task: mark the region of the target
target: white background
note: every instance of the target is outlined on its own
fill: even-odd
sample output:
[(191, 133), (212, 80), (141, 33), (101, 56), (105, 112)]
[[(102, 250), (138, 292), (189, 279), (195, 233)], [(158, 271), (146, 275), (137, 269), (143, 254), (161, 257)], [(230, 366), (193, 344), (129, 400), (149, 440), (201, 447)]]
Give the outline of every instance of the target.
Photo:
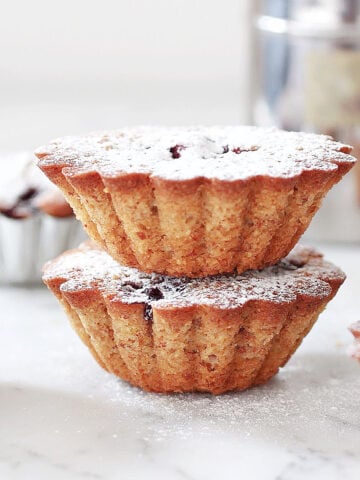
[(125, 124), (150, 123), (175, 124), (210, 123), (242, 123), (249, 121), (250, 37), (249, 0), (105, 0), (101, 1), (65, 0), (58, 2), (43, 0), (18, 0), (0, 1), (0, 149), (33, 148), (55, 136), (80, 133), (95, 129), (115, 128)]

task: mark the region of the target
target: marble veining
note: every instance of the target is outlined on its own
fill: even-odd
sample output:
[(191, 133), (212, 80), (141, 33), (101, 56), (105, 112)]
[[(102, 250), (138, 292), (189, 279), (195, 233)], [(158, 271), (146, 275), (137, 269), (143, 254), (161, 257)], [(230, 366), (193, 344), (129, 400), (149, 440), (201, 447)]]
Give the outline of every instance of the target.
[(96, 365), (69, 326), (66, 318), (46, 289), (25, 290), (2, 286), (0, 290), (1, 315), (0, 322), (0, 478), (6, 480), (41, 479), (146, 479), (203, 480), (243, 478), (247, 480), (299, 480), (304, 478), (318, 480), (354, 480), (360, 478), (360, 365), (347, 355), (347, 348), (353, 342), (346, 326), (359, 319), (360, 249), (353, 247), (346, 249), (328, 247), (324, 253), (348, 273), (348, 278), (336, 298), (329, 306), (288, 366), (268, 384), (242, 393), (232, 393), (217, 397), (209, 395), (159, 395), (145, 393), (124, 383), (103, 371)]

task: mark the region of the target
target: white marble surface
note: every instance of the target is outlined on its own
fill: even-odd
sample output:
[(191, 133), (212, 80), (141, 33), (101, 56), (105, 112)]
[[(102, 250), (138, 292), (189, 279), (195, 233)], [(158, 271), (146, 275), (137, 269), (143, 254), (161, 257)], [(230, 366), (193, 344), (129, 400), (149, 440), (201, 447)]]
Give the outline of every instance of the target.
[(1, 480), (38, 479), (147, 479), (202, 480), (242, 478), (248, 480), (298, 480), (303, 478), (321, 480), (360, 479), (360, 365), (347, 356), (346, 350), (352, 341), (346, 325), (360, 318), (360, 247), (328, 247), (324, 248), (330, 258), (341, 266), (348, 274), (348, 279), (333, 302), (329, 306), (288, 366), (267, 385), (246, 392), (214, 397), (206, 395), (187, 395), (165, 396), (144, 393), (118, 380), (100, 369), (94, 362), (71, 329), (53, 297), (45, 289), (29, 290), (0, 286), (1, 319), (0, 324), (0, 474)]

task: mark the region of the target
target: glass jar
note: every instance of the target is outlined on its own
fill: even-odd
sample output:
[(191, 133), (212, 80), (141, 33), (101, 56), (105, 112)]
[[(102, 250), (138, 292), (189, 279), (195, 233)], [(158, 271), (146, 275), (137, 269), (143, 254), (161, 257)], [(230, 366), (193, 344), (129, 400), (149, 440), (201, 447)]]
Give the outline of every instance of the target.
[[(353, 155), (360, 157), (360, 0), (267, 0), (262, 3), (262, 7), (257, 19), (257, 28), (260, 51), (258, 93), (254, 109), (255, 122), (260, 125), (274, 125), (287, 130), (300, 130), (328, 134), (336, 139), (354, 146)], [(307, 232), (307, 237), (319, 240), (342, 241), (360, 241), (360, 165), (356, 165), (351, 172), (329, 193)]]

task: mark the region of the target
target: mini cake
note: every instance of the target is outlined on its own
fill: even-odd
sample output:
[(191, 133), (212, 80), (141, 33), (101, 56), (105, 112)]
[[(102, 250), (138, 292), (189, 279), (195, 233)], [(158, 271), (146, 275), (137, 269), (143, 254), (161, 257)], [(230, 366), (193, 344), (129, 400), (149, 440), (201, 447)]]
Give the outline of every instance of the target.
[(350, 330), (354, 337), (355, 341), (354, 347), (353, 345), (350, 350), (350, 354), (356, 359), (360, 361), (360, 321), (358, 321), (350, 326)]
[(286, 258), (262, 271), (248, 271), (241, 275), (229, 274), (198, 279), (167, 277), (157, 274), (147, 274), (119, 264), (93, 244), (84, 244), (77, 249), (65, 253), (45, 266), (43, 279), (65, 309), (74, 328), (100, 365), (110, 372), (148, 391), (171, 392), (205, 391), (217, 394), (232, 390), (241, 390), (267, 381), (288, 361), (331, 298), (335, 295), (345, 276), (339, 269), (323, 260), (322, 255), (311, 249), (299, 246)]
[(132, 128), (77, 137), (65, 137), (37, 150), (40, 168), (63, 192), (92, 239), (120, 263), (146, 271), (176, 276), (202, 277), (236, 270), (240, 273), (248, 269), (259, 269), (275, 263), (289, 252), (307, 227), (327, 191), (353, 166), (355, 159), (349, 155), (351, 147), (333, 141), (330, 137), (268, 129), (239, 126), (238, 127)]
[(23, 283), (41, 282), (41, 267), (46, 260), (59, 254), (64, 250), (75, 246), (84, 238), (80, 223), (76, 221), (72, 209), (62, 194), (39, 170), (36, 165), (36, 157), (25, 152), (12, 154), (1, 154), (0, 179), (0, 281)]

